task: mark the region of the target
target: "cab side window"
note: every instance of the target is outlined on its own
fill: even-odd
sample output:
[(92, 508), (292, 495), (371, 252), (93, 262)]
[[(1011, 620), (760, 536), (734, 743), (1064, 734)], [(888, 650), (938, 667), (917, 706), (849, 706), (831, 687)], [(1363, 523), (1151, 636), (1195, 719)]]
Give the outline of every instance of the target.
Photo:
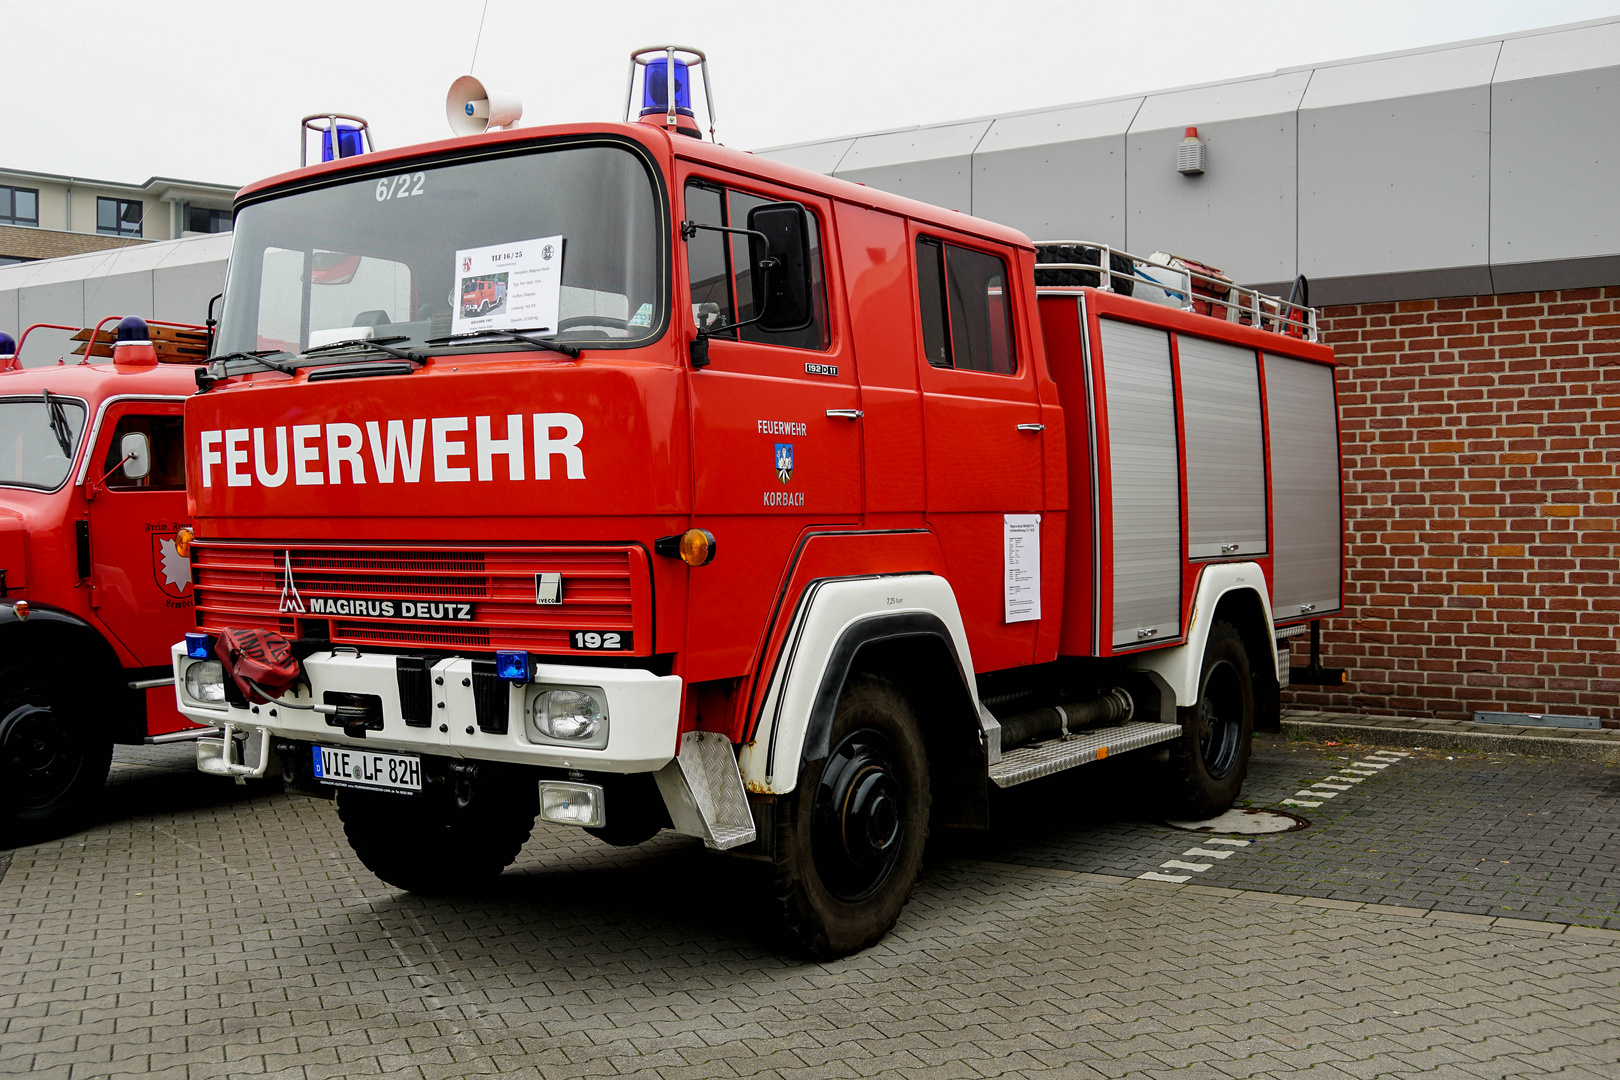
[(927, 237), (919, 237), (916, 246), (919, 305), (924, 353), (930, 365), (1009, 375), (1017, 372), (1010, 302), (1009, 278), (1004, 260), (998, 256)]
[[(686, 242), (694, 326), (713, 327), (754, 318), (748, 236), (700, 230)], [(823, 259), (816, 216), (811, 211), (807, 214), (814, 319), (808, 327), (798, 331), (768, 332), (754, 324), (713, 335), (717, 338), (821, 351), (828, 347), (828, 325)], [(777, 201), (696, 181), (689, 181), (686, 188), (686, 217), (697, 223), (745, 228), (750, 210)]]
[[(124, 415), (119, 421), (113, 434), (103, 466), (107, 488), (111, 490), (185, 490), (183, 423), (181, 416)], [(151, 448), (151, 470), (147, 477), (132, 481), (123, 473), (121, 447), (124, 436), (131, 433), (146, 434)]]

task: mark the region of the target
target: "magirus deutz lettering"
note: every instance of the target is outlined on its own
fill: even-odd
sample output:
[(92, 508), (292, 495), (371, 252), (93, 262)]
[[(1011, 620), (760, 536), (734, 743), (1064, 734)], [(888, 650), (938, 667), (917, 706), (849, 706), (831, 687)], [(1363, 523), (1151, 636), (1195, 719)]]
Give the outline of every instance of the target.
[(467, 622), (473, 620), (473, 604), (429, 601), (357, 599), (314, 596), (305, 600), (308, 613), (314, 615)]
[[(896, 923), (932, 835), (989, 825), (994, 791), (1123, 754), (1141, 754), (1140, 785), (1166, 819), (1210, 820), (1239, 798), (1256, 729), (1276, 730), (1283, 683), (1343, 679), (1319, 660), (1294, 668), (1286, 642), (1342, 615), (1340, 475), (1333, 357), (1308, 306), (1245, 289), (1202, 261), (1079, 241), (1034, 242), (1014, 229), (720, 146), (700, 124), (707, 59), (671, 45), (635, 54), (628, 122), (519, 127), (507, 97), (461, 78), (446, 101), (456, 140), (373, 152), (353, 132), (329, 140), (342, 157), (243, 188), (235, 207), (230, 273), (211, 361), (184, 407), (197, 628), (172, 650), (181, 710), (225, 731), (198, 745), (203, 770), (336, 791), (335, 810), (359, 862), (394, 886), (436, 894), (480, 887), (520, 852), (537, 816), (625, 847), (670, 829), (775, 867), (760, 892), (793, 949), (823, 959), (867, 947)], [(254, 661), (236, 643), (274, 637), (287, 662)], [(283, 844), (247, 844), (248, 858), (297, 859)]]

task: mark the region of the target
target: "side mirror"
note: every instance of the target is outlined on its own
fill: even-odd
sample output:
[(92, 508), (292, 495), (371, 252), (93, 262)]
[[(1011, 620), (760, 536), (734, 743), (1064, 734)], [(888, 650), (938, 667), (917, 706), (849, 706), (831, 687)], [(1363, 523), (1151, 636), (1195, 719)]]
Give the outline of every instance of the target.
[(761, 330), (776, 333), (802, 330), (811, 325), (814, 317), (810, 276), (811, 261), (807, 212), (800, 203), (782, 202), (755, 207), (748, 215), (747, 228), (764, 236), (764, 242), (757, 236), (750, 237), (754, 310), (759, 316), (758, 324)]
[(126, 479), (139, 480), (149, 476), (151, 469), (151, 452), (149, 439), (144, 433), (132, 432), (124, 435), (120, 445), (120, 453), (123, 460), (122, 469)]

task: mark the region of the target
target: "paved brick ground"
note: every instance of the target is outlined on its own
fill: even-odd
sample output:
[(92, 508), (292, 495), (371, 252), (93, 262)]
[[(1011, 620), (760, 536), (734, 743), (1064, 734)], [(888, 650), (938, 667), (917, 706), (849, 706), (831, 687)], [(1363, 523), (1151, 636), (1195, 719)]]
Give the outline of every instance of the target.
[[(240, 790), (146, 761), (122, 769), (110, 819), (77, 837), (16, 851), (0, 887), (0, 1073), (47, 1078), (273, 1076), (535, 1077), (1158, 1076), (1620, 1076), (1620, 934), (1553, 924), (1486, 925), (1475, 916), (1420, 918), (1205, 887), (1110, 882), (1063, 868), (947, 858), (929, 868), (896, 933), (866, 953), (828, 965), (802, 964), (770, 951), (762, 925), (733, 915), (758, 885), (757, 866), (713, 857), (678, 838), (618, 852), (571, 831), (539, 829), (512, 872), (481, 897), (430, 901), (389, 890), (352, 863), (329, 803)], [(1307, 814), (1314, 828), (1242, 850), (1205, 875), (1229, 874), (1367, 818), (1398, 784), (1435, 783), (1448, 767), (1488, 775), (1489, 762), (1445, 763), (1399, 763)], [(1334, 749), (1268, 741), (1250, 792), (1269, 798), (1345, 763)], [(1139, 837), (1166, 837), (1179, 852), (1187, 837), (1140, 822), (1084, 830), (1127, 873), (1152, 863)], [(1062, 835), (1008, 845), (1003, 827), (981, 853), (1053, 863)], [(1542, 798), (1567, 778), (1540, 770), (1516, 793)], [(1058, 800), (1085, 792), (1079, 781), (1047, 793)], [(1122, 782), (1101, 769), (1087, 783)], [(1549, 832), (1536, 821), (1525, 844)]]
[[(1620, 928), (1620, 765), (1578, 761), (1417, 751), (1373, 776), (1332, 783), (1314, 800), (1297, 794), (1353, 762), (1384, 752), (1372, 747), (1334, 747), (1260, 735), (1242, 802), (1294, 812), (1312, 823), (1305, 831), (1264, 836), (1196, 877), (1204, 885)], [(1159, 809), (1143, 797), (1129, 758), (1109, 772), (1071, 772), (1044, 789), (1032, 784), (1009, 792), (992, 814), (1004, 826), (967, 851), (1001, 861), (1134, 877), (1182, 854), (1197, 838), (1161, 825)], [(1027, 835), (1029, 821), (1051, 822), (1037, 839)], [(1282, 805), (1289, 797), (1318, 807)]]

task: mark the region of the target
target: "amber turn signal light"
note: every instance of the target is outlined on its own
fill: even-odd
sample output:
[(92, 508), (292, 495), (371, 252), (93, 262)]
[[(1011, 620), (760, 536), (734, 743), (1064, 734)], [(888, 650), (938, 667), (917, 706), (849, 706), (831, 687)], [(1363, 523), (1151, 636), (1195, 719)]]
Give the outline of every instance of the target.
[(189, 548), (194, 537), (192, 529), (188, 527), (183, 527), (177, 531), (175, 539), (175, 551), (177, 555), (184, 557), (189, 556)]
[(654, 550), (656, 554), (668, 557), (677, 557), (690, 566), (697, 567), (706, 565), (714, 560), (717, 542), (711, 532), (700, 529), (691, 529), (682, 534), (663, 537), (654, 540)]

